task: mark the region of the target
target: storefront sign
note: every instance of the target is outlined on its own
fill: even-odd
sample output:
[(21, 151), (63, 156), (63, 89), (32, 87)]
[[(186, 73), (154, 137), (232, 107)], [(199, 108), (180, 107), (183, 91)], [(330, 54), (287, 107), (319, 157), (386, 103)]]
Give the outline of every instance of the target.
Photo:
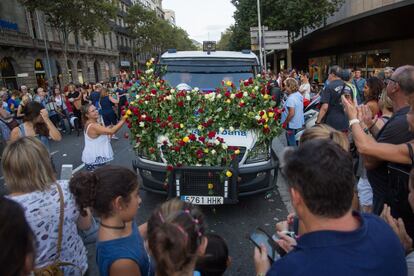
[(120, 63), (122, 67), (129, 67), (130, 66), (130, 62), (128, 61), (121, 61), (121, 63)]
[(26, 77), (30, 76), (29, 75), (28, 73), (21, 73), (17, 74), (17, 77), (21, 78)]
[(18, 31), (18, 25), (16, 23), (8, 22), (10, 21), (1, 20), (0, 18), (0, 29), (9, 29), (11, 30)]

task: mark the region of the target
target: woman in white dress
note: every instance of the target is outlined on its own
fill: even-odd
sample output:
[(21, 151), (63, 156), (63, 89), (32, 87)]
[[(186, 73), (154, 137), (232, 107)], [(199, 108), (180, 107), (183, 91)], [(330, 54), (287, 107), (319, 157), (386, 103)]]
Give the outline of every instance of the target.
[[(86, 250), (81, 238), (78, 234), (78, 228), (85, 231), (91, 227), (91, 216), (89, 210), (84, 210), (85, 216), (81, 216), (73, 196), (70, 192), (68, 181), (57, 181), (50, 161), (50, 156), (45, 146), (36, 137), (23, 137), (9, 144), (4, 151), (2, 157), (2, 167), (6, 185), (10, 193), (9, 198), (17, 202), (23, 207), (26, 219), (34, 233), (36, 241), (35, 269), (40, 269), (53, 264), (58, 261), (73, 264), (62, 267), (64, 275), (84, 275), (88, 267)], [(58, 243), (59, 239), (61, 243), (60, 257), (58, 250)], [(62, 237), (58, 234), (62, 228)], [(64, 208), (60, 209), (62, 201)], [(62, 224), (60, 223), (62, 215)]]
[(85, 146), (82, 155), (82, 161), (84, 162), (86, 170), (91, 171), (95, 170), (98, 167), (105, 165), (113, 159), (113, 152), (110, 140), (111, 136), (121, 129), (121, 128), (125, 122), (124, 116), (116, 125), (110, 128), (109, 127), (105, 127), (98, 122), (100, 116), (98, 111), (94, 105), (90, 104), (87, 104), (82, 107), (82, 116), (84, 124), (85, 134), (84, 132)]

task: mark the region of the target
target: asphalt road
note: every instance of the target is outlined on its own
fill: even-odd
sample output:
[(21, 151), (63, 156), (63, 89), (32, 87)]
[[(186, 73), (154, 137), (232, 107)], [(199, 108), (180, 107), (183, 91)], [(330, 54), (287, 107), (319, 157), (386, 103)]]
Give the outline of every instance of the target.
[[(259, 226), (271, 233), (272, 233), (275, 223), (285, 218), (287, 214), (286, 204), (282, 201), (282, 197), (287, 201), (284, 187), (285, 183), (279, 173), (278, 182), (278, 186), (282, 189), (276, 189), (269, 195), (261, 194), (240, 199), (240, 202), (236, 205), (231, 205), (211, 207), (203, 207), (202, 209), (207, 217), (208, 231), (216, 233), (220, 235), (227, 241), (232, 259), (232, 264), (226, 275), (254, 275), (254, 266), (252, 257), (254, 248), (250, 241), (246, 238), (249, 233)], [(78, 170), (82, 169), (81, 155), (84, 143), (82, 133), (78, 138), (75, 133), (71, 135), (64, 135), (62, 141), (55, 143), (51, 143), (51, 152), (57, 169), (60, 170), (62, 164), (72, 164), (74, 169)], [(112, 141), (115, 158), (112, 164), (120, 165), (132, 168), (131, 163), (135, 157), (128, 139), (123, 138), (128, 129), (124, 128), (118, 134), (121, 139)], [(154, 208), (165, 200), (165, 196), (155, 195), (142, 190), (141, 195), (143, 201), (137, 215), (137, 219), (139, 223), (145, 222), (149, 217)], [(283, 149), (283, 145), (277, 137), (273, 144), (276, 153), (280, 153)], [(0, 187), (4, 183), (3, 176), (0, 179)], [(92, 255), (90, 259), (92, 263), (94, 259)], [(90, 247), (89, 250), (94, 249)]]

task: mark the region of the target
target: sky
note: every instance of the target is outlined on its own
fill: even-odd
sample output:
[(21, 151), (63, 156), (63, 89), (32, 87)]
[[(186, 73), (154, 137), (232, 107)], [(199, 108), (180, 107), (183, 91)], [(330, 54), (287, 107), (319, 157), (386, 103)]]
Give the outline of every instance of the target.
[(162, 3), (163, 9), (170, 9), (175, 11), (176, 17), (176, 24), (187, 32), (191, 38), (196, 40), (201, 43), (208, 40), (212, 40), (219, 41), (222, 32), (224, 32), (227, 27), (234, 23), (233, 14), (235, 9), (230, 0), (163, 0)]

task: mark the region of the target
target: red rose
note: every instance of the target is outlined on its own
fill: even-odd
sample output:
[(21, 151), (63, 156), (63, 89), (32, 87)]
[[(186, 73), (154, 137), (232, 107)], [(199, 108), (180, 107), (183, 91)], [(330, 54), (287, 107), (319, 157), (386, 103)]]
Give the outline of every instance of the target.
[(154, 119), (150, 116), (147, 116), (146, 119), (147, 122), (152, 122), (153, 120)]
[(231, 94), (229, 91), (226, 91), (224, 95), (228, 98), (232, 95)]
[(180, 128), (180, 124), (179, 123), (175, 123), (174, 125), (174, 129), (179, 129)]
[(232, 160), (236, 159), (237, 155), (236, 154), (232, 154), (231, 157)]
[(257, 96), (253, 93), (251, 93), (250, 96), (252, 99), (255, 99), (256, 97)]
[(276, 96), (274, 94), (272, 97), (273, 102), (274, 101), (276, 101)]
[(244, 86), (249, 86), (249, 81), (244, 81)]
[(180, 146), (175, 146), (174, 149), (174, 151), (178, 152), (178, 150), (179, 152), (181, 147)]
[(264, 114), (263, 110), (262, 112), (261, 110), (259, 114), (261, 115), (259, 116), (261, 116), (265, 115)]
[(253, 79), (252, 78), (248, 78), (250, 79), (248, 80), (249, 84), (253, 84)]
[(196, 141), (196, 136), (192, 133), (188, 136), (191, 141)]
[(203, 143), (205, 142), (205, 137), (204, 136), (201, 136), (198, 138), (199, 140), (200, 141)]
[(181, 140), (178, 142), (180, 146), (185, 146), (185, 142)]
[(184, 106), (184, 102), (182, 101), (181, 101), (176, 104), (180, 107), (183, 107)]
[(220, 137), (217, 137), (217, 139), (220, 143), (224, 143), (224, 139)]
[(158, 116), (156, 119), (156, 123), (160, 124), (161, 122), (161, 120)]
[(204, 109), (203, 108), (199, 108), (198, 111), (198, 113), (204, 113)]
[(208, 133), (208, 137), (211, 139), (215, 137), (216, 133), (215, 131), (211, 131)]
[(167, 171), (173, 171), (173, 169), (174, 169), (172, 165), (168, 165), (167, 167)]
[(244, 107), (245, 105), (245, 103), (239, 103), (240, 108), (241, 107)]
[(156, 95), (157, 93), (158, 92), (154, 89), (152, 89), (151, 92), (151, 94)]
[(243, 97), (243, 93), (241, 92), (240, 92), (236, 94), (236, 97), (240, 99)]
[(155, 148), (151, 147), (149, 149), (149, 153), (151, 154), (155, 153)]
[(173, 118), (170, 114), (167, 119), (170, 123), (173, 119)]
[(127, 108), (129, 106), (129, 102), (126, 102), (125, 105)]

